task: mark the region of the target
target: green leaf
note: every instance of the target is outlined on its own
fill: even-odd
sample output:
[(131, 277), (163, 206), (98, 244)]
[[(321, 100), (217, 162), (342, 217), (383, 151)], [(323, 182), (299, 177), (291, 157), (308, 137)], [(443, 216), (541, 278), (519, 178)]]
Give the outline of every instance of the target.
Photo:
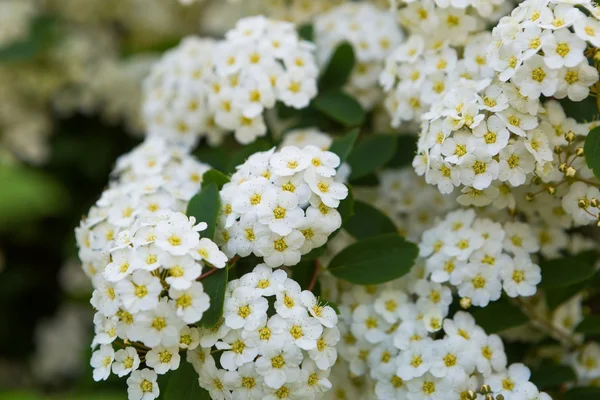
[(376, 171), (378, 168), (383, 166), (393, 158), (396, 151), (396, 147), (397, 141), (395, 137), (390, 135), (374, 135), (367, 138), (355, 146), (349, 155), (347, 160), (351, 167), (351, 172), (350, 179), (351, 181), (368, 175)]
[(598, 113), (598, 107), (597, 102), (598, 98), (594, 96), (589, 96), (582, 101), (578, 102), (571, 101), (567, 98), (563, 99), (559, 101), (563, 108), (567, 116), (575, 119), (579, 123), (590, 122), (597, 119)]
[(386, 167), (393, 168), (398, 168), (411, 165), (417, 151), (417, 136), (408, 134), (403, 134), (397, 136), (396, 152), (390, 161), (386, 165)]
[(380, 210), (366, 203), (359, 200), (354, 201), (354, 215), (348, 219), (344, 225), (344, 229), (354, 237), (360, 239), (383, 234), (397, 232), (397, 229), (394, 223)]
[(505, 298), (503, 297), (497, 301), (489, 303), (489, 305), (484, 308), (475, 309), (472, 313), (478, 325), (480, 325), (488, 334), (500, 332), (504, 330), (524, 324), (530, 320), (523, 314), (519, 307), (515, 305)]
[(51, 176), (39, 170), (22, 166), (14, 165), (10, 166), (0, 164), (0, 180), (2, 188), (0, 198), (0, 230), (13, 227), (17, 223), (21, 224), (38, 218), (57, 214), (68, 206), (69, 197), (62, 185)]
[(331, 57), (327, 66), (319, 79), (319, 90), (322, 91), (332, 89), (338, 89), (345, 85), (355, 65), (355, 56), (353, 48), (351, 44), (344, 42), (339, 45)]
[(546, 302), (550, 310), (554, 310), (555, 309), (562, 304), (566, 302), (579, 293), (588, 286), (589, 281), (585, 280), (568, 286), (549, 289), (544, 289)]
[(584, 147), (584, 151), (586, 162), (588, 167), (593, 170), (594, 174), (597, 178), (600, 178), (600, 127), (596, 127), (590, 131), (588, 135), (585, 140)]
[(182, 360), (179, 368), (173, 372), (166, 389), (165, 394), (161, 397), (165, 400), (210, 400), (211, 398), (207, 391), (199, 386), (199, 378), (198, 374), (190, 363)]
[[(308, 290), (311, 283), (317, 267), (317, 263), (313, 260), (303, 260), (292, 268), (292, 277), (300, 286), (302, 290)], [(315, 296), (320, 296), (320, 287), (317, 281), (317, 285), (311, 290)]]
[(219, 171), (214, 169), (211, 169), (203, 174), (202, 185), (203, 189), (207, 186), (212, 183), (216, 184), (220, 191), (224, 185), (230, 181), (230, 178), (226, 175)]
[(53, 16), (43, 15), (33, 19), (31, 22), (28, 36), (24, 38), (0, 48), (0, 62), (10, 62), (27, 61), (32, 59), (38, 55), (41, 51), (48, 47), (50, 43), (54, 38), (54, 32), (56, 24), (56, 20)]
[(314, 28), (312, 24), (308, 23), (301, 25), (298, 29), (298, 34), (302, 39), (307, 41), (314, 42)]
[(304, 255), (302, 255), (302, 260), (315, 260), (325, 254), (327, 248), (326, 244), (318, 248), (316, 248), (312, 250), (308, 253)]
[(248, 157), (257, 152), (268, 151), (273, 147), (272, 143), (265, 139), (261, 139), (254, 142), (243, 147), (232, 155), (227, 168), (225, 172), (231, 173), (235, 172), (237, 166), (241, 165), (246, 161)]
[(575, 256), (570, 256), (543, 262), (540, 264), (542, 276), (540, 287), (546, 289), (551, 289), (569, 286), (586, 280), (593, 276), (595, 272), (594, 264), (588, 253), (582, 253)]
[(418, 247), (414, 244), (407, 241), (402, 237), (396, 234), (386, 234), (363, 239), (347, 247), (335, 256), (328, 267), (329, 272), (339, 278), (355, 284), (366, 285), (384, 283), (401, 277), (410, 271), (418, 254)]
[(193, 153), (199, 161), (206, 163), (213, 168), (225, 172), (230, 172), (228, 171), (231, 155), (231, 151), (227, 152), (221, 147), (212, 148), (208, 146), (201, 146)]
[(315, 108), (333, 120), (345, 126), (352, 127), (361, 125), (365, 119), (365, 112), (359, 102), (344, 92), (337, 90), (332, 90), (321, 93), (313, 102)]
[(582, 333), (586, 335), (600, 335), (600, 315), (590, 315), (585, 318), (576, 328), (576, 332)]
[(569, 390), (563, 395), (563, 400), (596, 400), (600, 399), (600, 387), (577, 387)]
[(219, 190), (215, 183), (210, 183), (191, 199), (188, 205), (186, 214), (189, 216), (193, 216), (196, 218), (196, 222), (205, 222), (208, 226), (206, 230), (200, 232), (201, 236), (212, 239), (214, 236), (217, 220), (221, 205)]
[(210, 297), (210, 306), (208, 310), (204, 312), (201, 320), (197, 324), (198, 326), (206, 328), (214, 328), (220, 320), (223, 314), (224, 298), (228, 280), (228, 268), (225, 267), (206, 277), (201, 280), (205, 293)]
[(556, 387), (568, 382), (577, 381), (577, 376), (571, 367), (564, 365), (541, 365), (539, 368), (532, 370), (531, 380), (539, 389)]
[(354, 199), (352, 189), (350, 185), (346, 185), (348, 189), (348, 194), (345, 199), (341, 200), (337, 210), (340, 214), (342, 221), (342, 225), (352, 216), (354, 215)]
[(360, 132), (361, 131), (357, 128), (350, 131), (345, 135), (334, 139), (331, 146), (328, 150), (339, 156), (342, 163), (345, 161), (352, 150)]

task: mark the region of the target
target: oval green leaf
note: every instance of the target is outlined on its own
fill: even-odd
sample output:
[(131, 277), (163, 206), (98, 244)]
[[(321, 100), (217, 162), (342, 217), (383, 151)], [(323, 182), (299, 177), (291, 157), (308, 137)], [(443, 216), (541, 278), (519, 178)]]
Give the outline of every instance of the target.
[(359, 200), (354, 201), (354, 215), (349, 218), (344, 225), (344, 229), (354, 237), (360, 239), (383, 234), (397, 232), (397, 228), (390, 218), (377, 208)]
[(418, 254), (418, 247), (414, 244), (407, 241), (402, 237), (396, 234), (385, 234), (361, 240), (349, 246), (336, 255), (330, 263), (328, 269), (330, 273), (339, 278), (355, 284), (364, 285), (381, 284), (401, 277), (410, 271)]
[(393, 158), (396, 152), (397, 139), (393, 136), (389, 135), (374, 135), (369, 137), (357, 144), (349, 155), (347, 160), (351, 167), (350, 181), (364, 177), (374, 172), (379, 168), (383, 166)]
[(510, 302), (507, 298), (503, 297), (496, 302), (492, 302), (484, 308), (475, 309), (472, 313), (478, 325), (482, 327), (488, 334), (500, 332), (504, 330), (522, 325), (528, 322), (528, 318), (522, 312), (519, 307)]
[(597, 178), (600, 178), (600, 127), (596, 127), (590, 131), (588, 135), (585, 140), (584, 147), (584, 153), (586, 161), (588, 167), (593, 170), (594, 174)]
[(227, 183), (231, 180), (229, 177), (223, 173), (215, 169), (211, 169), (203, 174), (202, 183), (203, 188), (207, 186), (212, 183), (216, 184), (219, 190)]
[(194, 216), (197, 222), (204, 222), (208, 225), (207, 229), (199, 233), (202, 237), (213, 238), (216, 227), (217, 219), (221, 206), (219, 190), (215, 183), (211, 183), (206, 186), (197, 194), (192, 198), (188, 204), (186, 214), (189, 216)]
[(331, 146), (328, 150), (339, 156), (340, 160), (342, 163), (345, 161), (352, 150), (357, 139), (360, 131), (358, 128), (352, 130), (343, 136), (334, 139)]
[(594, 275), (595, 271), (593, 259), (589, 253), (582, 253), (575, 256), (570, 256), (552, 260), (541, 263), (542, 280), (539, 286), (545, 289), (551, 289), (568, 286), (587, 280)]
[(224, 299), (228, 280), (228, 268), (226, 267), (217, 271), (201, 280), (205, 293), (210, 297), (210, 305), (209, 309), (205, 311), (201, 319), (197, 324), (198, 326), (206, 328), (211, 328), (217, 325), (223, 314)]
[(339, 90), (332, 90), (320, 94), (313, 102), (315, 108), (331, 119), (345, 126), (351, 127), (361, 125), (365, 119), (365, 112), (360, 104), (357, 100), (345, 93)]
[(564, 365), (543, 365), (532, 371), (531, 380), (540, 389), (556, 387), (568, 382), (572, 382), (577, 380), (577, 376), (571, 367)]
[(199, 378), (198, 374), (194, 369), (192, 365), (186, 361), (182, 360), (179, 368), (172, 373), (164, 395), (161, 397), (165, 400), (210, 400), (211, 398), (208, 392), (199, 386)]
[(331, 57), (329, 62), (319, 80), (319, 90), (322, 91), (330, 89), (338, 89), (345, 85), (355, 65), (355, 56), (353, 48), (351, 44), (344, 42), (339, 45)]

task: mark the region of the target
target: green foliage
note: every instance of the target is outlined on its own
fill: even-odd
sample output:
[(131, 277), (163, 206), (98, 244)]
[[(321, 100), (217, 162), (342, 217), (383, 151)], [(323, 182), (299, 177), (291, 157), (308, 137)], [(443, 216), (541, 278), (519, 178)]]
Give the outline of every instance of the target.
[[(308, 290), (315, 274), (317, 269), (317, 264), (316, 260), (303, 260), (299, 264), (295, 265), (292, 269), (292, 277), (300, 286), (304, 290)], [(314, 287), (311, 291), (316, 296), (320, 296), (320, 285), (318, 281), (317, 281)]]
[(331, 262), (328, 269), (331, 274), (352, 283), (362, 285), (381, 284), (401, 277), (410, 271), (418, 254), (418, 247), (414, 244), (407, 241), (402, 237), (396, 234), (385, 234), (363, 239), (347, 247), (335, 256)]
[(235, 172), (237, 166), (241, 165), (246, 161), (248, 157), (257, 152), (267, 151), (271, 149), (273, 145), (269, 140), (265, 139), (260, 139), (252, 143), (242, 147), (231, 156), (229, 162), (225, 171), (223, 172), (230, 173)]
[(29, 28), (29, 35), (22, 39), (16, 41), (0, 48), (0, 62), (23, 62), (28, 61), (39, 55), (45, 49), (47, 49), (54, 39), (55, 35), (56, 20), (53, 16), (43, 15), (33, 19)]
[(392, 221), (380, 210), (364, 202), (358, 200), (354, 202), (354, 215), (349, 218), (344, 225), (344, 229), (354, 237), (358, 239), (389, 233), (393, 233), (397, 231), (396, 227)]
[(221, 205), (218, 186), (214, 183), (210, 183), (191, 199), (188, 205), (186, 214), (189, 216), (194, 216), (197, 222), (205, 222), (208, 226), (206, 230), (200, 232), (201, 236), (212, 239), (214, 236), (217, 220)]
[(312, 42), (314, 41), (314, 28), (312, 24), (308, 23), (301, 25), (298, 29), (298, 33), (300, 37), (304, 40)]
[(589, 96), (581, 102), (575, 102), (568, 99), (569, 98), (562, 99), (559, 101), (563, 108), (567, 116), (575, 119), (579, 123), (591, 122), (597, 118), (598, 114), (597, 97), (593, 96)]
[(351, 152), (347, 160), (352, 169), (350, 177), (350, 181), (364, 177), (374, 172), (379, 168), (383, 166), (393, 158), (396, 152), (397, 139), (393, 136), (389, 135), (373, 135), (358, 143)]
[(345, 161), (352, 150), (360, 132), (361, 131), (357, 128), (350, 131), (345, 135), (334, 139), (331, 146), (329, 150), (339, 156), (342, 163)]
[(596, 400), (600, 399), (600, 387), (577, 387), (569, 390), (564, 394), (563, 399), (566, 400)]
[(569, 286), (586, 280), (593, 276), (595, 272), (593, 257), (590, 257), (590, 253), (586, 252), (574, 256), (570, 256), (543, 262), (541, 266), (542, 280), (539, 286), (545, 289), (554, 289)]
[(223, 312), (224, 300), (226, 288), (228, 280), (228, 266), (215, 272), (201, 280), (205, 293), (210, 297), (210, 308), (204, 312), (201, 320), (197, 324), (199, 327), (211, 328), (217, 325), (222, 316)]
[(51, 176), (39, 170), (21, 166), (9, 166), (0, 164), (0, 180), (2, 187), (0, 198), (0, 231), (9, 228), (16, 224), (22, 224), (40, 217), (52, 215), (65, 209), (69, 198), (62, 185)]
[(510, 302), (507, 298), (503, 297), (496, 302), (492, 302), (484, 308), (475, 309), (472, 313), (478, 325), (480, 325), (488, 334), (500, 332), (504, 330), (522, 325), (528, 322), (528, 318), (523, 314), (519, 307)]
[(348, 194), (345, 199), (341, 200), (337, 210), (340, 214), (342, 221), (342, 227), (350, 217), (354, 215), (354, 199), (352, 189), (349, 185), (346, 185), (348, 189)]
[(216, 184), (220, 191), (224, 185), (230, 181), (229, 177), (223, 173), (215, 169), (211, 169), (203, 174), (202, 184), (202, 188), (204, 188), (210, 184)]
[(590, 315), (585, 318), (576, 328), (576, 332), (582, 333), (586, 335), (600, 335), (600, 315)]
[(327, 66), (319, 79), (319, 90), (322, 91), (334, 89), (338, 89), (345, 85), (355, 65), (355, 56), (353, 48), (351, 44), (344, 42), (339, 45), (331, 57)]
[(407, 135), (398, 135), (397, 137), (396, 152), (390, 161), (386, 165), (386, 167), (393, 168), (398, 168), (412, 165), (411, 164), (417, 151), (417, 135)]
[(577, 380), (577, 376), (572, 368), (570, 366), (553, 364), (547, 365), (542, 364), (539, 368), (532, 370), (531, 380), (540, 389), (556, 387), (568, 382), (572, 382)]
[(353, 127), (361, 125), (364, 121), (366, 117), (365, 111), (357, 100), (345, 93), (339, 90), (330, 90), (320, 94), (313, 102), (314, 107), (322, 113), (333, 120), (347, 127)]
[(209, 393), (204, 389), (199, 386), (198, 378), (199, 378), (198, 374), (189, 362), (182, 360), (179, 368), (172, 373), (164, 395), (160, 397), (165, 400), (211, 400)]
[(588, 167), (593, 170), (594, 174), (597, 178), (600, 178), (600, 127), (596, 127), (590, 131), (588, 135), (585, 140), (584, 147), (584, 151), (586, 162)]

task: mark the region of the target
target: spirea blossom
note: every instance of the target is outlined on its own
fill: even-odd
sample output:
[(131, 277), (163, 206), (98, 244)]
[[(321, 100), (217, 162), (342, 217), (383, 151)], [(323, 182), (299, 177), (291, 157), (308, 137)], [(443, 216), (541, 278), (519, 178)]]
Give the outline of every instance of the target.
[(244, 257), (252, 254), (264, 258), (264, 262), (271, 267), (290, 266), (297, 264), (301, 256), (325, 244), (329, 235), (341, 227), (341, 216), (336, 209), (348, 193), (347, 187), (336, 179), (336, 170), (340, 164), (340, 158), (334, 153), (310, 145), (302, 148), (287, 146), (281, 149), (255, 153), (243, 164), (238, 166), (229, 183), (225, 184), (221, 191), (222, 210), (218, 223), (217, 242), (229, 257), (237, 255)]
[(273, 108), (278, 101), (289, 107), (304, 108), (317, 93), (316, 80), (318, 70), (311, 43), (300, 39), (292, 24), (257, 16), (244, 18), (238, 21), (235, 28), (226, 33), (225, 40), (217, 41), (188, 37), (176, 48), (170, 51), (155, 67), (145, 84), (146, 100), (144, 104), (144, 114), (150, 134), (165, 137), (172, 141), (192, 146), (201, 137), (206, 136), (210, 144), (215, 145), (221, 142), (227, 132), (233, 131), (236, 140), (244, 145), (267, 133), (264, 117), (264, 110)]
[[(192, 363), (199, 376), (200, 386), (207, 390), (213, 399), (245, 398), (288, 399), (319, 399), (331, 386), (328, 376), (337, 358), (336, 345), (341, 337), (337, 327), (338, 317), (333, 308), (320, 302), (310, 291), (302, 291), (298, 283), (289, 278), (282, 269), (273, 270), (265, 264), (260, 264), (251, 272), (238, 279), (229, 281), (225, 297), (223, 317), (213, 329), (200, 329), (200, 347), (188, 351), (187, 360)], [(221, 350), (220, 355), (214, 356), (212, 349)], [(215, 363), (218, 356), (219, 364)]]
[(370, 109), (381, 100), (381, 93), (377, 86), (378, 77), (383, 68), (383, 62), (393, 49), (400, 44), (404, 36), (402, 31), (394, 19), (392, 14), (385, 10), (379, 10), (373, 5), (362, 3), (347, 3), (319, 15), (315, 19), (315, 42), (317, 49), (317, 57), (320, 66), (326, 66), (338, 45), (344, 42), (350, 43), (354, 51), (356, 59), (356, 64), (344, 89), (350, 94), (356, 97), (366, 109)]

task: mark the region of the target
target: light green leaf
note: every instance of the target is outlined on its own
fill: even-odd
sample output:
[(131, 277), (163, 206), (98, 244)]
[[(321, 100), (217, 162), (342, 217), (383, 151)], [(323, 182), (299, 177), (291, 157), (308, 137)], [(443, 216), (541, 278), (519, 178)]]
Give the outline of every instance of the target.
[(497, 301), (491, 303), (484, 308), (475, 309), (472, 313), (478, 325), (480, 325), (488, 334), (500, 332), (504, 330), (524, 324), (528, 322), (528, 318), (522, 313), (519, 307), (511, 303), (510, 301), (503, 297)]
[(359, 200), (354, 201), (354, 215), (348, 219), (344, 225), (344, 229), (353, 236), (358, 239), (389, 233), (393, 233), (397, 232), (395, 224), (380, 210), (366, 203)]
[(333, 120), (340, 123), (345, 126), (352, 127), (360, 125), (365, 121), (365, 112), (359, 102), (344, 92), (337, 90), (331, 90), (320, 94), (314, 101), (313, 104), (315, 108)]
[(345, 135), (334, 139), (331, 146), (329, 150), (339, 156), (342, 164), (345, 161), (352, 150), (360, 132), (361, 131), (357, 128), (350, 131)]
[(224, 185), (230, 181), (230, 178), (226, 175), (219, 171), (214, 169), (211, 169), (203, 174), (202, 183), (202, 187), (204, 188), (212, 183), (216, 184), (219, 190), (222, 189), (223, 185)]
[(173, 372), (169, 380), (164, 396), (160, 396), (165, 400), (210, 400), (211, 398), (208, 392), (199, 386), (199, 377), (197, 373), (189, 362), (182, 360), (179, 368)]
[(593, 259), (588, 252), (574, 256), (570, 256), (543, 262), (540, 264), (542, 276), (540, 287), (546, 289), (551, 289), (568, 286), (587, 280), (594, 275), (595, 271)]
[(366, 285), (384, 283), (401, 277), (410, 271), (418, 254), (418, 247), (414, 244), (407, 241), (402, 237), (396, 234), (385, 234), (361, 240), (347, 247), (335, 256), (328, 267), (328, 271), (335, 276), (355, 284)]
[(590, 131), (588, 135), (585, 140), (584, 147), (584, 153), (586, 161), (588, 167), (593, 170), (594, 174), (597, 178), (600, 178), (600, 127), (596, 127)]
[(319, 79), (319, 90), (322, 91), (333, 89), (338, 89), (345, 85), (355, 65), (355, 57), (353, 48), (351, 44), (344, 42), (339, 45), (331, 57), (327, 66)]
[(223, 314), (224, 298), (228, 280), (228, 268), (220, 269), (201, 280), (205, 293), (210, 297), (210, 306), (208, 310), (204, 312), (201, 320), (196, 325), (207, 328), (214, 328), (220, 320)]
[(373, 135), (358, 143), (351, 152), (347, 160), (351, 167), (350, 181), (367, 176), (386, 164), (393, 158), (396, 151), (397, 140), (394, 136), (388, 135)]
[(532, 370), (531, 381), (533, 383), (541, 389), (555, 387), (568, 382), (572, 382), (577, 380), (577, 377), (574, 371), (571, 367), (564, 365), (542, 365), (536, 369)]
[(206, 230), (200, 232), (200, 236), (213, 239), (216, 227), (217, 220), (221, 205), (218, 186), (214, 183), (210, 183), (191, 199), (188, 205), (186, 214), (189, 216), (193, 216), (196, 218), (196, 222), (205, 222), (208, 226)]

